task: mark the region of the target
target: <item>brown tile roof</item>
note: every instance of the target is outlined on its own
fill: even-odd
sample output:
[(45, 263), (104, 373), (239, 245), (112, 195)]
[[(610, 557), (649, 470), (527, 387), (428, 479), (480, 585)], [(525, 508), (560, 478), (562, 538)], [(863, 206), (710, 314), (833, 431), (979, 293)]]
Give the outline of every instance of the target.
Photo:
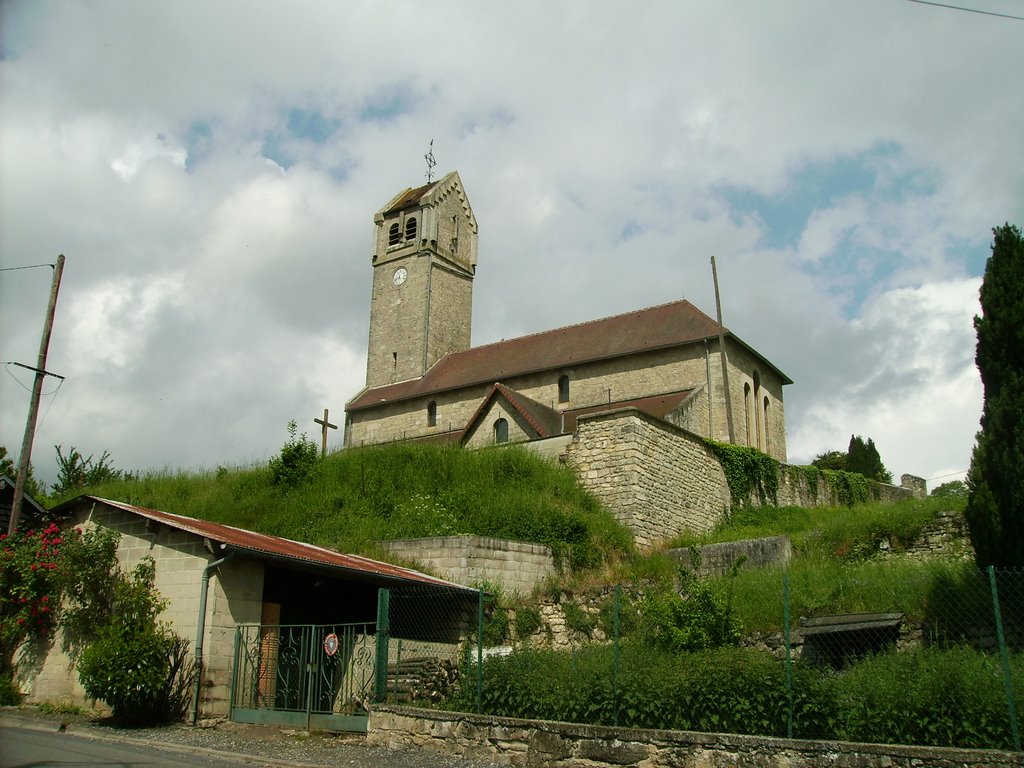
[(584, 415), (607, 412), (624, 408), (634, 408), (657, 418), (664, 418), (684, 401), (694, 391), (690, 389), (648, 397), (619, 401), (567, 410), (564, 414), (564, 429), (567, 434), (575, 431), (578, 417)]
[[(549, 370), (641, 352), (669, 348), (718, 336), (719, 324), (685, 299), (627, 313), (490, 344), (447, 355), (439, 360), (421, 378), (364, 390), (348, 403), (346, 411), (355, 411), (379, 405), (383, 401), (394, 401), (508, 379), (515, 376)], [(769, 362), (726, 329), (727, 335), (771, 367)], [(782, 372), (775, 369), (786, 383), (792, 383)]]
[(556, 435), (561, 433), (561, 415), (557, 410), (544, 405), (521, 394), (496, 381), (481, 403), (477, 410), (469, 420), (462, 434), (468, 435), (475, 425), (490, 406), (492, 402), (500, 397), (506, 401), (511, 408), (521, 415), (534, 431), (537, 437), (542, 438)]
[(54, 511), (64, 511), (82, 501), (99, 503), (168, 525), (173, 528), (215, 541), (246, 552), (257, 557), (289, 560), (343, 571), (374, 580), (409, 582), (474, 592), (474, 590), (409, 569), (359, 556), (340, 553), (326, 548), (225, 525), (84, 494), (58, 506)]

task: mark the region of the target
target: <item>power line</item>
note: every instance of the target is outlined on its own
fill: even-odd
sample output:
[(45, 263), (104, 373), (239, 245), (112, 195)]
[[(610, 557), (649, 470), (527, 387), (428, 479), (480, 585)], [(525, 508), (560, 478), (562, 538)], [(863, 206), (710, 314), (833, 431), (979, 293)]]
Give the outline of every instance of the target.
[(935, 480), (941, 479), (958, 475), (965, 474), (968, 470), (959, 471), (950, 473), (928, 479), (929, 482)]
[(941, 3), (930, 0), (906, 0), (906, 1), (920, 4), (961, 11), (1014, 20), (1024, 21), (1024, 17), (973, 8), (959, 6)]

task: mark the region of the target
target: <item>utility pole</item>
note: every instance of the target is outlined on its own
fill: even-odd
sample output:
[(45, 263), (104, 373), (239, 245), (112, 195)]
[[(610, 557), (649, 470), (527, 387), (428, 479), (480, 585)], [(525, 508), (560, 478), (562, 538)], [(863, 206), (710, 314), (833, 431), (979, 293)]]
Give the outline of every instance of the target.
[(16, 531), (21, 511), (33, 442), (43, 382), (47, 374), (46, 365), (49, 343), (52, 330), (58, 293), (65, 261), (65, 257), (61, 253), (56, 261), (46, 317), (40, 346), (28, 417), (20, 457), (19, 471), (16, 479), (10, 519), (8, 529), (8, 536)]
[(717, 318), (719, 329), (720, 356), (722, 367), (724, 394), (724, 400), (730, 444), (735, 444), (735, 436), (729, 384), (727, 356), (725, 345), (725, 334), (722, 319), (722, 312), (715, 256), (711, 256), (711, 262), (716, 302)]

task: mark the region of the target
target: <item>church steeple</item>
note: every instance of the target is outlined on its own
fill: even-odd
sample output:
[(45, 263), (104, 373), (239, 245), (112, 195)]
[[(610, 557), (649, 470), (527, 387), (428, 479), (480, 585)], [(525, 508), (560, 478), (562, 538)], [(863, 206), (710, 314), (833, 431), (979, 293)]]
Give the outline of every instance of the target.
[(376, 234), (366, 385), (373, 387), (419, 377), (444, 354), (469, 349), (472, 308), (472, 281), (475, 274), (477, 254), (477, 224), (457, 172), (451, 172), (437, 181), (401, 192), (375, 214)]

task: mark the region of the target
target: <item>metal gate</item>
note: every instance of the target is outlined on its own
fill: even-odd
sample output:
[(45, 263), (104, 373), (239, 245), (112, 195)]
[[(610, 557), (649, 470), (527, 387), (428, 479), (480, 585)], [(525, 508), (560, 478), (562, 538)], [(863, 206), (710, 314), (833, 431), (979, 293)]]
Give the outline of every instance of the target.
[(367, 705), (374, 692), (375, 652), (375, 624), (294, 625), (240, 625), (236, 629), (231, 705), (231, 719), (236, 722), (284, 725), (308, 729), (358, 731), (365, 732), (367, 725)]

